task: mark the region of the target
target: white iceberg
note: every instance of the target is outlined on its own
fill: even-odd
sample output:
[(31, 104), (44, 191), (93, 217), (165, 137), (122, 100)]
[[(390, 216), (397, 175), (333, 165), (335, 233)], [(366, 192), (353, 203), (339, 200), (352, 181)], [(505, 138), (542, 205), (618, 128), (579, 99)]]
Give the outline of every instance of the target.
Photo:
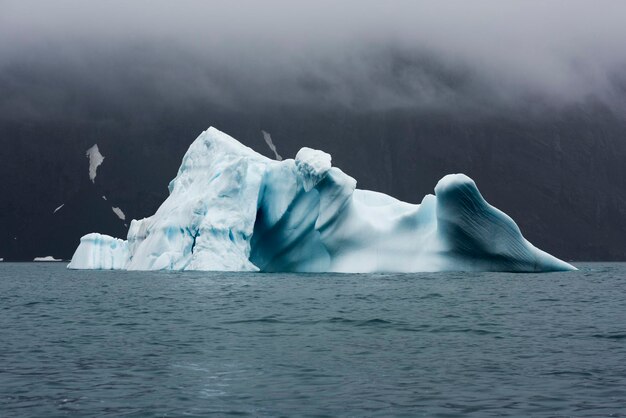
[(331, 155), (305, 147), (293, 159), (275, 161), (261, 155), (214, 128), (209, 128), (195, 140), (185, 155), (176, 177), (169, 185), (170, 194), (153, 216), (131, 222), (126, 241), (98, 234), (83, 236), (68, 268), (85, 269), (262, 271), (269, 272), (388, 272), (453, 271), (511, 271), (528, 272), (570, 270), (574, 267), (536, 248), (525, 239), (512, 219), (486, 202), (471, 179), (462, 174), (447, 175), (436, 185), (434, 195), (426, 195), (420, 204), (409, 204), (378, 192), (356, 189), (356, 180), (331, 165)]
[(124, 269), (127, 263), (129, 258), (127, 241), (96, 233), (91, 233), (82, 237), (79, 246), (75, 252), (68, 267), (76, 269)]
[(32, 260), (35, 262), (57, 262), (64, 261), (61, 259), (57, 259), (52, 256), (45, 256), (43, 257), (36, 257)]

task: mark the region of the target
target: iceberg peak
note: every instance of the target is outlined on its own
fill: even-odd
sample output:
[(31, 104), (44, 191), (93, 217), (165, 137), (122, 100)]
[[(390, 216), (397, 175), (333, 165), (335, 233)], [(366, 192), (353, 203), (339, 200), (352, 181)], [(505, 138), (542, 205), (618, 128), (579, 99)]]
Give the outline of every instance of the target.
[(302, 179), (304, 184), (304, 189), (307, 193), (314, 187), (324, 178), (331, 167), (331, 158), (330, 154), (317, 150), (306, 147), (302, 147), (296, 155), (295, 162), (296, 168)]
[(572, 266), (536, 248), (525, 239), (512, 219), (485, 201), (473, 180), (462, 174), (452, 174), (441, 179), (435, 187), (435, 194), (425, 196), (421, 204), (409, 204), (381, 193), (357, 189), (355, 180), (331, 164), (331, 156), (325, 152), (303, 147), (294, 158), (278, 161), (262, 156), (221, 131), (211, 127), (199, 135), (185, 154), (176, 177), (169, 184), (170, 194), (153, 216), (131, 222), (126, 241), (94, 233), (83, 237), (68, 267), (81, 269), (182, 270), (331, 272), (408, 272), (457, 270), (480, 271), (543, 271), (572, 270)]

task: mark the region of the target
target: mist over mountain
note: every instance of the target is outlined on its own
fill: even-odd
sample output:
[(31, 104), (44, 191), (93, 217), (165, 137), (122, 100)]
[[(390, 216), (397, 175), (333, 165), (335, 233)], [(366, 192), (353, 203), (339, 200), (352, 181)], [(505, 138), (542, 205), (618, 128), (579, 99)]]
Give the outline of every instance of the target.
[[(359, 187), (382, 191), (404, 200), (418, 203), (446, 173), (463, 172), (475, 179), (486, 199), (515, 218), (528, 240), (563, 259), (622, 259), (626, 258), (626, 53), (622, 46), (626, 5), (618, 2), (483, 2), (473, 5), (450, 2), (324, 2), (312, 4), (276, 1), (233, 5), (226, 2), (154, 2), (0, 1), (0, 194), (0, 256), (7, 260), (31, 260), (36, 256), (70, 257), (81, 235), (95, 230), (123, 238), (127, 227), (111, 208), (121, 208), (128, 219), (151, 215), (167, 195), (167, 184), (175, 175), (184, 151), (200, 132), (212, 125), (271, 158), (275, 155), (266, 142), (263, 131), (267, 132), (281, 157), (291, 159), (302, 145), (332, 153), (333, 164), (357, 179)], [(92, 184), (86, 150), (96, 144), (105, 157)]]

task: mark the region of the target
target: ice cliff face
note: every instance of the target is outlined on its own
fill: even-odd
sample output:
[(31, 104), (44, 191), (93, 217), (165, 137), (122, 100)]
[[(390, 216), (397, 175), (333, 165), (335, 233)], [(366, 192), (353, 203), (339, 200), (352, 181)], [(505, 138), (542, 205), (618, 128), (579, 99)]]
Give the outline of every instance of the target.
[(209, 128), (195, 140), (185, 155), (176, 177), (169, 185), (170, 195), (152, 217), (131, 221), (127, 241), (98, 234), (89, 234), (83, 237), (68, 267), (80, 269), (185, 270), (331, 272), (401, 272), (458, 270), (471, 271), (544, 271), (571, 270), (572, 266), (536, 248), (525, 239), (512, 219), (486, 202), (471, 179), (461, 174), (448, 175), (437, 183), (434, 195), (426, 195), (420, 205), (409, 204), (380, 193), (356, 189), (356, 180), (331, 165), (331, 155), (308, 148), (302, 148), (294, 159), (275, 161), (262, 156), (214, 128)]

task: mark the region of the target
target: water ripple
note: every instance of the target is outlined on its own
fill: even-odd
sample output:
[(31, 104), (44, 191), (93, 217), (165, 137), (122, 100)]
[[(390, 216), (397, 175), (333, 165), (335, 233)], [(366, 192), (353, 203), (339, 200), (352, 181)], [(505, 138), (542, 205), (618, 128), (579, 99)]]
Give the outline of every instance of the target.
[(235, 416), (378, 417), (449, 416), (618, 416), (623, 413), (626, 396), (626, 353), (625, 264), (583, 264), (578, 272), (548, 274), (450, 273), (357, 275), (274, 274), (69, 271), (57, 265), (8, 264), (0, 265), (0, 411), (1, 416)]

